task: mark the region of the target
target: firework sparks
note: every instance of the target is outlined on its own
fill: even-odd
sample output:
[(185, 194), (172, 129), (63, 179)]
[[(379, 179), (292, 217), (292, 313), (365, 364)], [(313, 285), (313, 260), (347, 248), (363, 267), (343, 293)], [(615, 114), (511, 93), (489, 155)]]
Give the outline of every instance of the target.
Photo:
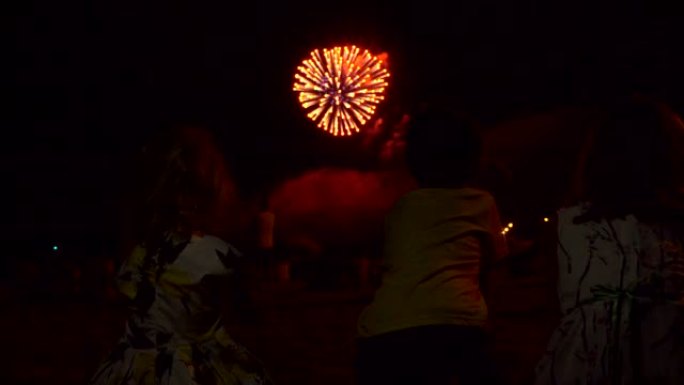
[(361, 127), (374, 115), (377, 106), (384, 98), (383, 94), (388, 84), (387, 79), (390, 75), (383, 60), (355, 46), (347, 46), (313, 51), (310, 58), (303, 61), (295, 75), (294, 91), (299, 92), (299, 100), (304, 109), (308, 112), (307, 116), (321, 128), (336, 136), (344, 136), (359, 132)]

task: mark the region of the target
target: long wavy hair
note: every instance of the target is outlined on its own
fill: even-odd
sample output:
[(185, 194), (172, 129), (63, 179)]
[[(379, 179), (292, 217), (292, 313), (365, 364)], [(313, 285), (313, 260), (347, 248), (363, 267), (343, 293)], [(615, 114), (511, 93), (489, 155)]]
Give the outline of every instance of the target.
[(143, 149), (138, 164), (136, 185), (139, 186), (135, 219), (137, 226), (136, 241), (153, 249), (161, 242), (171, 236), (182, 239), (189, 239), (193, 232), (215, 233), (236, 195), (231, 176), (215, 138), (209, 130), (193, 127), (184, 127), (164, 131), (155, 135)]
[(666, 105), (658, 100), (640, 95), (635, 95), (618, 101), (602, 111), (597, 125), (591, 131), (581, 156), (576, 176), (573, 203), (584, 202), (589, 203), (589, 211), (577, 220), (578, 222), (619, 217), (631, 214), (639, 216), (664, 215), (681, 211), (684, 205), (684, 125), (678, 115)]

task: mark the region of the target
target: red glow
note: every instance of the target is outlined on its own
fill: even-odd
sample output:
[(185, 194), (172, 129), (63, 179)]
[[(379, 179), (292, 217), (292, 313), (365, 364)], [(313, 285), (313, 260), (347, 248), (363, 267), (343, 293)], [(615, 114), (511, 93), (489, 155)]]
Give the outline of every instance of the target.
[(276, 236), (279, 241), (305, 243), (313, 250), (324, 244), (357, 243), (375, 239), (382, 230), (385, 215), (398, 198), (413, 187), (413, 180), (402, 172), (360, 172), (355, 170), (335, 169), (320, 169), (305, 174), (282, 185), (272, 196), (271, 202), (276, 218)]

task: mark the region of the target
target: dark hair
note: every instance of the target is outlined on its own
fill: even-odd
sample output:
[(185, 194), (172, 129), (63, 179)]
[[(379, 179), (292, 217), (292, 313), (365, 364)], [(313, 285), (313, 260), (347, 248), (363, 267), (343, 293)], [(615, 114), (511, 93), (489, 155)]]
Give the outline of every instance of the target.
[(581, 157), (576, 184), (576, 200), (590, 203), (590, 210), (577, 221), (595, 220), (601, 218), (611, 218), (624, 216), (628, 214), (647, 215), (665, 211), (680, 206), (682, 189), (684, 185), (684, 127), (678, 116), (664, 104), (653, 99), (640, 96), (634, 96), (620, 100), (605, 109), (597, 127), (591, 131), (585, 150)]
[(209, 232), (216, 213), (227, 208), (221, 205), (234, 191), (224, 159), (213, 136), (210, 131), (192, 127), (185, 127), (162, 131), (154, 136), (143, 150), (140, 157), (136, 183), (139, 187), (137, 199), (137, 222), (139, 227), (136, 236), (138, 242), (147, 243), (152, 247), (166, 237), (172, 235), (187, 239), (193, 231)]
[(417, 111), (410, 119), (406, 136), (406, 160), (408, 168), (421, 187), (431, 187), (442, 188), (459, 187), (470, 181), (475, 175), (478, 170), (482, 151), (482, 144), (474, 122), (463, 114), (452, 113), (445, 110), (428, 107)]

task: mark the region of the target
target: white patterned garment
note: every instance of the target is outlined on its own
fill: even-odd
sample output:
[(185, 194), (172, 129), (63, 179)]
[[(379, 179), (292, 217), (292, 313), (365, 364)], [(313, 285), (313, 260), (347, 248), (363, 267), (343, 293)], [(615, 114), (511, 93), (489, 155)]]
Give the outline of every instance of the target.
[(548, 346), (547, 352), (537, 367), (536, 384), (684, 384), (684, 309), (682, 301), (684, 290), (683, 280), (684, 266), (684, 220), (655, 223), (640, 222), (633, 214), (620, 219), (574, 223), (574, 219), (586, 211), (588, 205), (580, 205), (558, 211), (558, 254), (559, 272), (558, 287), (561, 309), (564, 315)]
[(238, 260), (241, 256), (238, 251), (217, 237), (206, 235), (196, 236), (184, 241), (167, 240), (158, 251), (148, 255), (148, 250), (138, 247), (122, 267), (118, 280), (119, 290), (132, 301), (133, 313), (127, 323), (125, 335), (91, 380), (91, 384), (100, 385), (265, 385), (271, 382), (261, 363), (244, 348), (234, 341), (222, 326), (220, 303), (226, 293), (223, 288), (234, 279)]

